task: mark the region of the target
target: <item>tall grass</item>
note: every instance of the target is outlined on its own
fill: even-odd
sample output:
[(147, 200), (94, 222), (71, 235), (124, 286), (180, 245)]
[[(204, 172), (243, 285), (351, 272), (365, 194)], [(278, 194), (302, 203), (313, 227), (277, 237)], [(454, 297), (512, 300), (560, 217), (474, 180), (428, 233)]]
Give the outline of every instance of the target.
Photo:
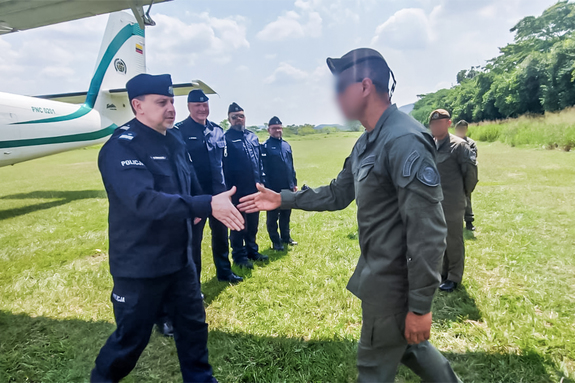
[(470, 126), (469, 136), (475, 140), (491, 142), (498, 141), (514, 146), (544, 146), (550, 149), (558, 148), (568, 151), (575, 147), (575, 108), (571, 108), (555, 113), (547, 113), (542, 116), (534, 116), (530, 115), (522, 116), (516, 119), (511, 119), (496, 121), (484, 122)]

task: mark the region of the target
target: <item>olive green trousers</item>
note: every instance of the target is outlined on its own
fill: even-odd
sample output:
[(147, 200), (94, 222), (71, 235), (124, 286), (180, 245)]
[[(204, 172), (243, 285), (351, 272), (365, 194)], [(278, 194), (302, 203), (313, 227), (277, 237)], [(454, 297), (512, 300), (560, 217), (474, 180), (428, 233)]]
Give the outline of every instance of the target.
[(357, 365), (359, 374), (358, 383), (379, 383), (394, 382), (395, 377), (400, 363), (404, 364), (413, 371), (426, 382), (457, 383), (461, 382), (455, 374), (446, 358), (430, 343), (426, 341), (416, 345), (408, 345), (404, 335), (406, 312), (388, 316), (384, 307), (362, 303), (363, 317), (361, 336), (358, 347)]
[(450, 212), (445, 215), (448, 231), (446, 241), (446, 249), (443, 262), (443, 267), (442, 276), (451, 281), (459, 284), (461, 283), (464, 271), (465, 255), (465, 248), (463, 234), (463, 223), (464, 211), (462, 210), (454, 214)]

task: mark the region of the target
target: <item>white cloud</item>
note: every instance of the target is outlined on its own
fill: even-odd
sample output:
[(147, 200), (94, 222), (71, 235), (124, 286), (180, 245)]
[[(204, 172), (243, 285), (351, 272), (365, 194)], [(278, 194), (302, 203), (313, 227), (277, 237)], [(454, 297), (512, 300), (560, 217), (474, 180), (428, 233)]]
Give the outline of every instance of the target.
[(290, 64), (285, 62), (281, 62), (271, 75), (264, 79), (264, 83), (269, 84), (286, 81), (292, 82), (300, 82), (304, 81), (315, 82), (319, 81), (329, 75), (329, 71), (326, 65), (321, 65), (309, 72), (295, 67)]
[(422, 8), (405, 8), (398, 11), (384, 22), (376, 28), (375, 35), (372, 40), (372, 46), (381, 43), (381, 45), (397, 49), (409, 50), (412, 49), (424, 49), (432, 39), (433, 34), (429, 19)]
[(288, 63), (282, 62), (274, 71), (272, 74), (264, 79), (264, 83), (269, 84), (276, 82), (279, 79), (286, 78), (298, 81), (308, 78), (309, 74), (302, 70), (294, 67)]
[(182, 20), (178, 18), (160, 14), (153, 16), (158, 25), (147, 34), (147, 42), (150, 59), (159, 61), (172, 60), (185, 60), (186, 64), (192, 64), (199, 58), (210, 58), (213, 62), (224, 63), (229, 61), (233, 52), (239, 49), (251, 47), (246, 37), (246, 19), (239, 16), (224, 18), (211, 17), (208, 13), (186, 15), (193, 20)]
[(299, 5), (300, 1), (298, 0), (295, 5), (301, 9), (301, 13), (294, 11), (289, 11), (284, 14), (279, 16), (275, 21), (269, 23), (261, 30), (256, 35), (258, 39), (265, 41), (280, 41), (292, 38), (312, 37), (313, 38), (321, 36), (322, 30), (322, 19), (319, 13), (311, 10), (311, 5), (305, 4), (305, 6)]

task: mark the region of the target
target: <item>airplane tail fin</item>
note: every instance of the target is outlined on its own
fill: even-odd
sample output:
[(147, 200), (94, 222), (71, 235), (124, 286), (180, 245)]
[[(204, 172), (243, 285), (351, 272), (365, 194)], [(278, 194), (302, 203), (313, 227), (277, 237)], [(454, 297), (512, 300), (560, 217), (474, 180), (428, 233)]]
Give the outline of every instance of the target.
[(96, 110), (101, 114), (117, 124), (125, 122), (133, 118), (129, 102), (125, 94), (114, 94), (109, 91), (113, 89), (125, 88), (126, 82), (138, 74), (146, 72), (145, 51), (145, 31), (140, 28), (134, 16), (125, 12), (115, 12), (110, 15), (99, 53), (94, 74), (86, 96), (85, 105)]

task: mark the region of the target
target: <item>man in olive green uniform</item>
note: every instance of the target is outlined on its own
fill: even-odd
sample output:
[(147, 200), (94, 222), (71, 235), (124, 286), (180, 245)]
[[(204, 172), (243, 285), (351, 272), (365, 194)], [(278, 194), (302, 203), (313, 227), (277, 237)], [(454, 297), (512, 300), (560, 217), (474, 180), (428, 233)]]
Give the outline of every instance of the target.
[(441, 178), (441, 182), (444, 198), (442, 204), (447, 224), (447, 246), (443, 262), (442, 283), (439, 288), (446, 292), (453, 292), (461, 282), (464, 270), (465, 249), (463, 235), (463, 221), (467, 198), (474, 189), (478, 181), (477, 172), (476, 157), (464, 140), (448, 132), (451, 125), (450, 113), (443, 109), (437, 109), (430, 114), (429, 125), (431, 132), (435, 139), (437, 151), (437, 165)]
[[(455, 135), (465, 140), (471, 150), (477, 158), (478, 151), (476, 142), (474, 140), (467, 136), (468, 130), (468, 122), (464, 120), (460, 120), (455, 126)], [(471, 199), (471, 195), (469, 195), (466, 201), (466, 205), (464, 217), (466, 230), (471, 231), (475, 231), (474, 220), (474, 213), (472, 207)]]
[(348, 285), (348, 289), (362, 300), (363, 324), (358, 350), (359, 382), (393, 382), (399, 364), (404, 363), (427, 382), (458, 382), (457, 378), (446, 359), (428, 342), (432, 319), (430, 310), (434, 293), (440, 281), (439, 271), (445, 247), (446, 225), (440, 202), (442, 198), (439, 175), (435, 165), (434, 140), (419, 123), (389, 103), (395, 84), (388, 91), (389, 77), (393, 75), (382, 56), (376, 51), (364, 48), (351, 51), (339, 59), (328, 59), (327, 64), (337, 80), (338, 103), (347, 119), (360, 121), (367, 130), (357, 142), (351, 154), (345, 161), (343, 169), (331, 185), (297, 192), (286, 190), (277, 193), (258, 185), (259, 192), (241, 199), (239, 209), (246, 212), (292, 208), (314, 211), (330, 211), (343, 209), (356, 199), (361, 253), (357, 267)]

